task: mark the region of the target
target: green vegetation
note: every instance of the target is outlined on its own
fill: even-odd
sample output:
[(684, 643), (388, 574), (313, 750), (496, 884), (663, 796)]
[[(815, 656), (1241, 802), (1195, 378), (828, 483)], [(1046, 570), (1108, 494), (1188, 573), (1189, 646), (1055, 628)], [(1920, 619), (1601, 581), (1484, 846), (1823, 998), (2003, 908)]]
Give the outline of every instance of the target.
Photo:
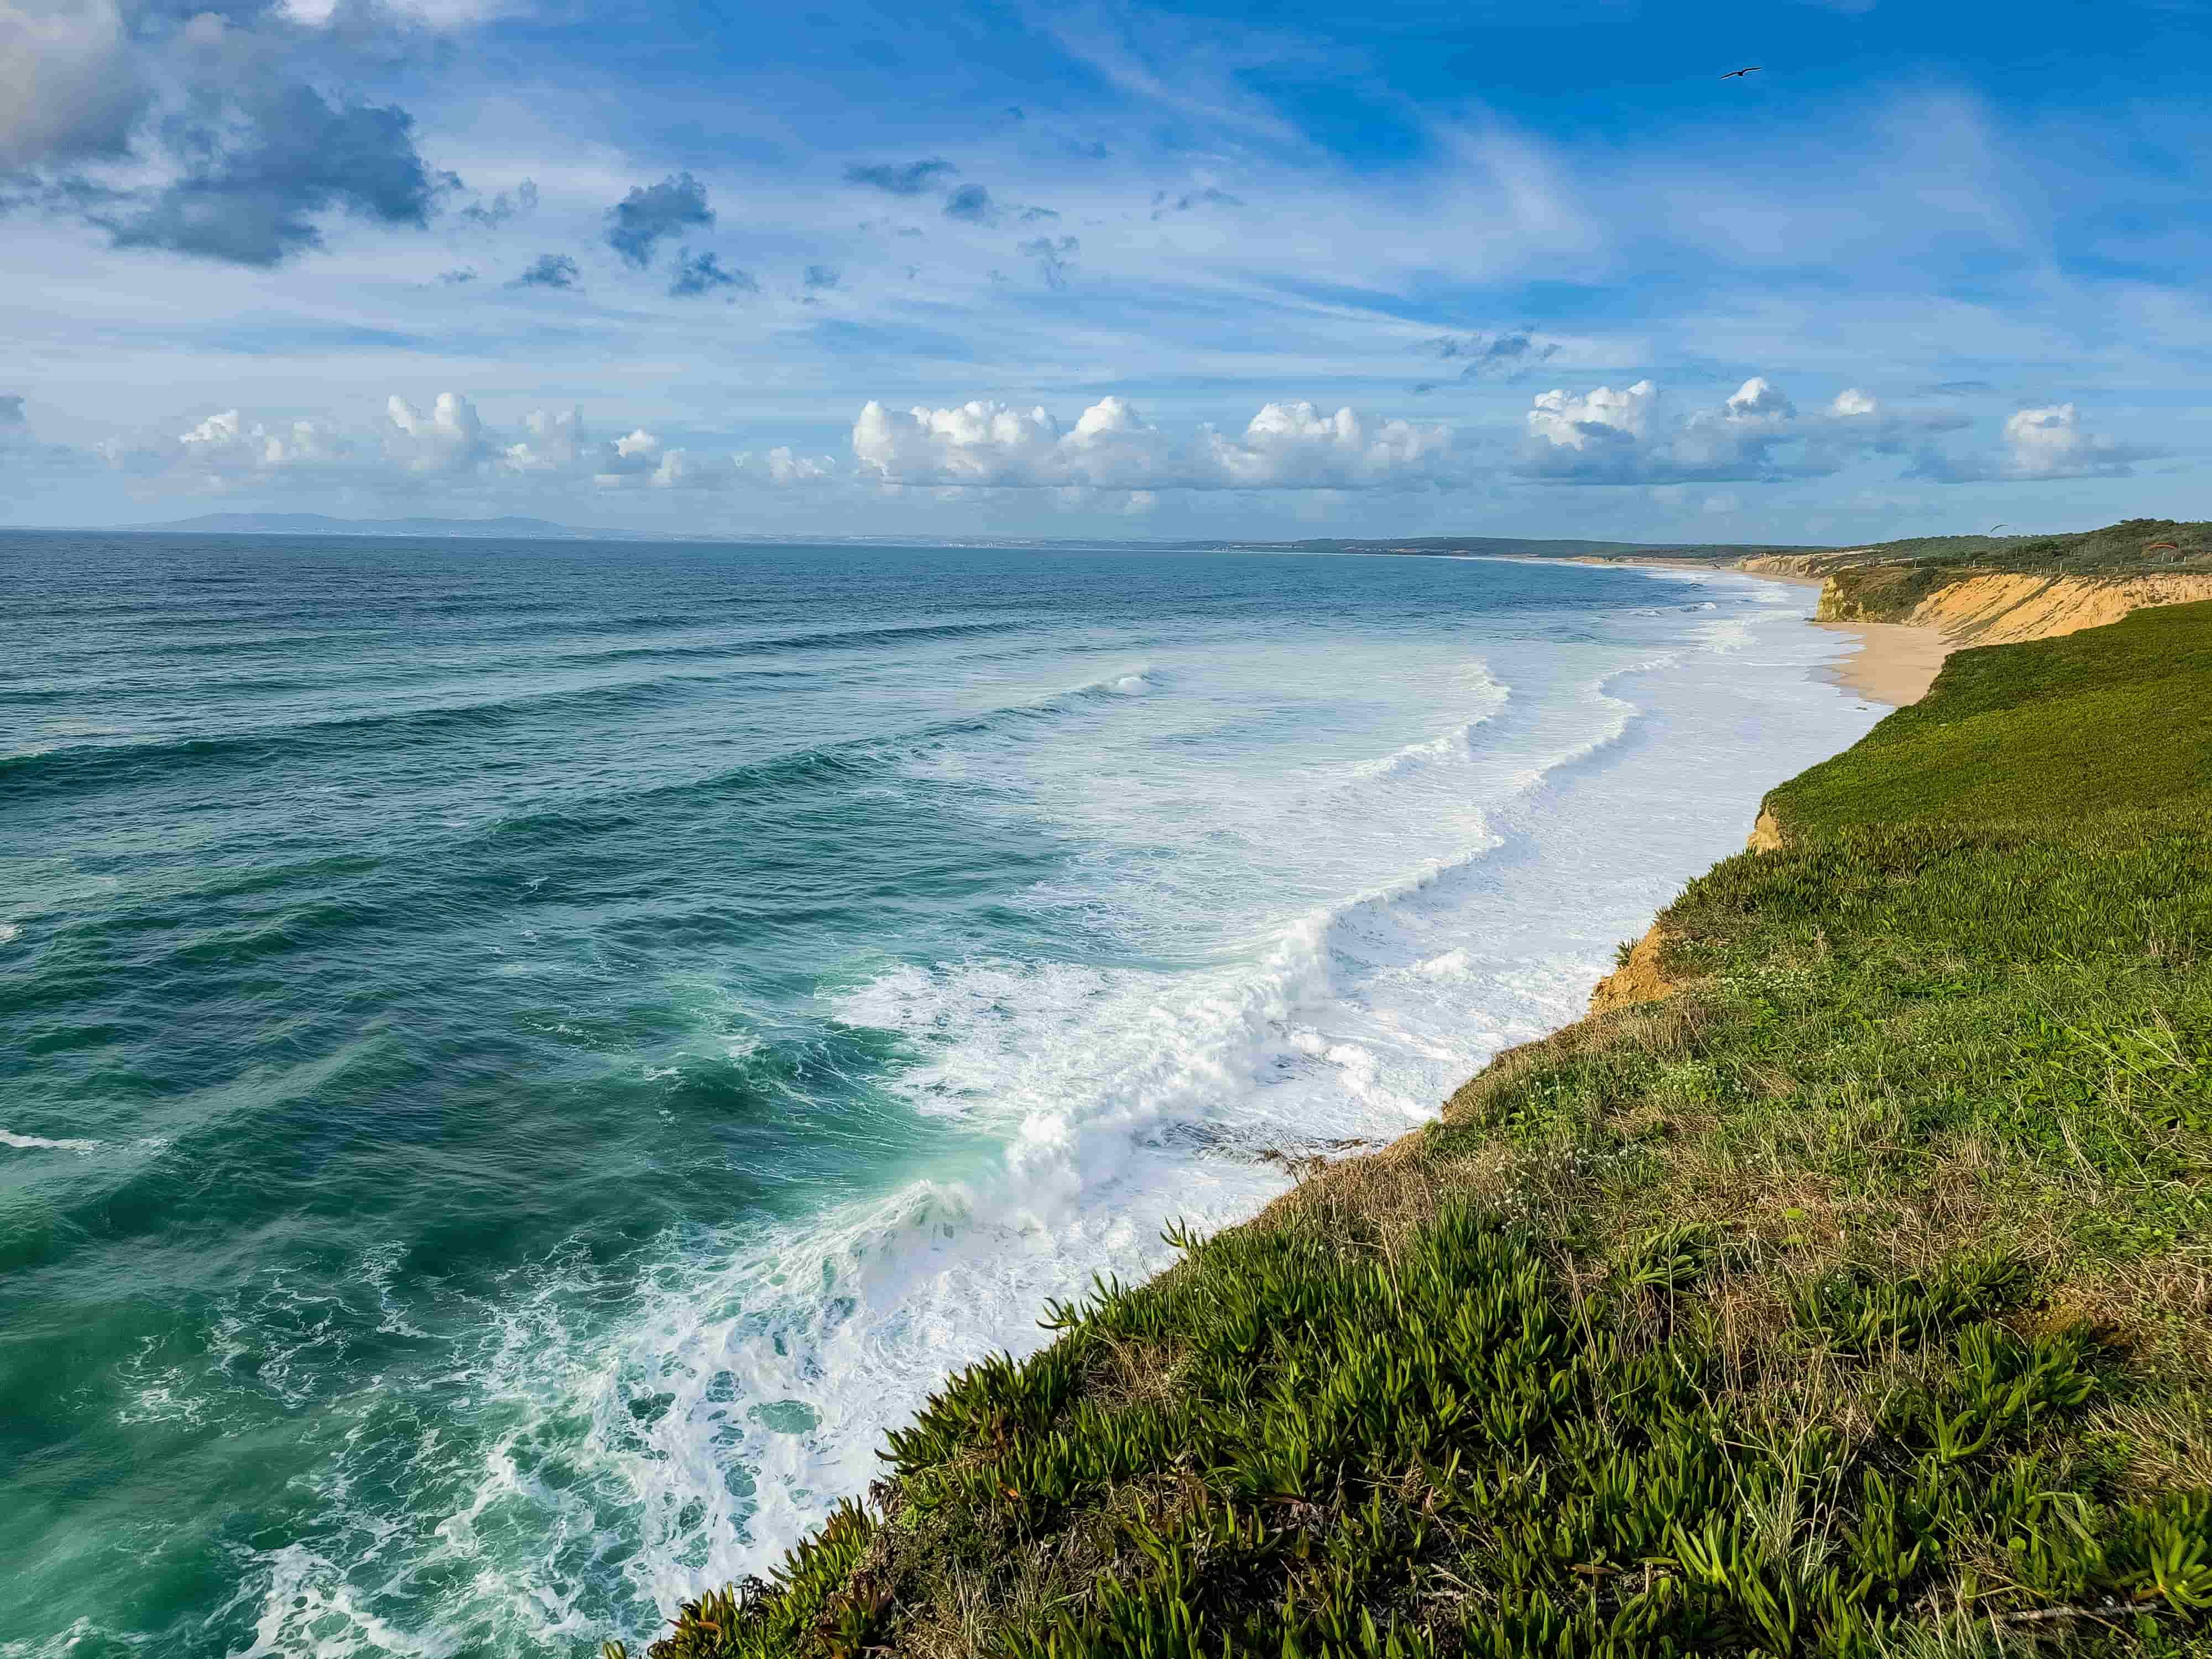
[(1936, 590), (1967, 576), (1995, 573), (2042, 576), (2101, 577), (2212, 570), (2212, 523), (2136, 519), (2083, 533), (2000, 537), (1980, 536), (1914, 538), (1815, 557), (1815, 568), (1831, 579), (1821, 613), (1838, 621), (1898, 620)]
[(1863, 550), (1881, 562), (1983, 568), (2039, 574), (2121, 574), (2212, 561), (2212, 523), (2133, 519), (2088, 532), (2036, 535), (1942, 537), (1912, 538), (1880, 544)]
[(1252, 1224), (1200, 1242), (1160, 1279), (1048, 1311), (1055, 1342), (1028, 1361), (988, 1360), (957, 1376), (889, 1449), (890, 1477), (792, 1555), (781, 1573), (689, 1607), (655, 1659), (1398, 1659), (1514, 1656), (2212, 1654), (2212, 605), (2185, 605), (2058, 640), (1957, 653), (1928, 699), (1771, 797), (1784, 848), (1719, 864), (1662, 915), (1670, 999), (1592, 1019), (1498, 1058), (1424, 1133), (1307, 1180)]

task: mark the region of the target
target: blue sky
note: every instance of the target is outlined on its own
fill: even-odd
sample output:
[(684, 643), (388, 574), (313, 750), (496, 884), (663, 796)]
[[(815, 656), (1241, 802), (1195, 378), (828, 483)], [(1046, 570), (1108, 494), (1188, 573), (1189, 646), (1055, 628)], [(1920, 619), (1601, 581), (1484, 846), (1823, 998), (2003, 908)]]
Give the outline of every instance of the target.
[(1169, 537), (1455, 532), (1822, 541), (2207, 514), (2212, 330), (2201, 94), (2212, 58), (2207, 3), (1907, 6), (1899, 0), (1401, 4), (602, 6), (522, 0), (0, 0), (0, 522), (122, 524), (222, 509), (490, 515), (709, 532)]

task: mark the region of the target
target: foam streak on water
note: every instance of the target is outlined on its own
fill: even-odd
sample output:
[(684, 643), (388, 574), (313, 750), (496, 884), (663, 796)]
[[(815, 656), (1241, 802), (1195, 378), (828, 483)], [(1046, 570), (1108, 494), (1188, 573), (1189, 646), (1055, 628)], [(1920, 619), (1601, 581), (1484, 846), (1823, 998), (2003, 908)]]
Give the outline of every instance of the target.
[(1572, 1018), (1618, 941), (1742, 834), (1765, 788), (1860, 734), (1875, 714), (1809, 675), (1838, 642), (1805, 626), (1801, 592), (1748, 579), (1479, 562), (948, 550), (661, 549), (9, 539), (0, 750), (0, 1556), (24, 1565), (0, 1599), (0, 1654), (516, 1655), (650, 1632), (685, 1595), (772, 1562), (836, 1500), (866, 1488), (883, 1437), (952, 1369), (995, 1348), (1031, 1349), (1042, 1301), (1159, 1266), (1167, 1221), (1228, 1224), (1284, 1189), (1285, 1160), (1401, 1134), (1495, 1051)]

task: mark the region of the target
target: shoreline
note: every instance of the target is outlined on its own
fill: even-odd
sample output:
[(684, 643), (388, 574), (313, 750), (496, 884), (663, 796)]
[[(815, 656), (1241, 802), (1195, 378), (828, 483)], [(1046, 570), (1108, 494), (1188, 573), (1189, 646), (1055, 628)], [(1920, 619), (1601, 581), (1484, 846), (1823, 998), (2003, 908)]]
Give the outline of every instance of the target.
[(1917, 702), (1925, 696), (1957, 641), (1943, 630), (1934, 627), (1899, 623), (1814, 621), (1811, 625), (1854, 640), (1856, 649), (1816, 671), (1816, 676), (1873, 702), (1899, 708)]
[[(1808, 617), (1810, 625), (1850, 640), (1856, 647), (1843, 657), (1814, 670), (1814, 677), (1854, 694), (1868, 702), (1899, 708), (1918, 702), (1926, 695), (1947, 657), (1960, 643), (1942, 628), (1918, 624), (1832, 621)], [(1606, 560), (1583, 557), (1571, 562), (1676, 572), (1722, 569), (1768, 581), (1823, 589), (1826, 577), (1746, 569), (1740, 565), (1716, 565), (1712, 562), (1677, 559)]]

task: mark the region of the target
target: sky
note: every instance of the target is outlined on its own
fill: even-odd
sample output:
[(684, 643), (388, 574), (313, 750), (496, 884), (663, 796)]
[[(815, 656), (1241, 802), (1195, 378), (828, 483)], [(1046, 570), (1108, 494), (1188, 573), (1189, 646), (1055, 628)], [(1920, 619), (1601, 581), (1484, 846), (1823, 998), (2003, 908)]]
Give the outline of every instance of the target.
[(1182, 538), (1468, 534), (1811, 543), (2212, 514), (2212, 240), (2201, 91), (2212, 70), (2212, 1), (1417, 0), (1350, 8), (1310, 0), (878, 5), (494, 0), (0, 0), (0, 524), (141, 525), (214, 511), (308, 511), (357, 518), (530, 514), (573, 524), (720, 534)]

